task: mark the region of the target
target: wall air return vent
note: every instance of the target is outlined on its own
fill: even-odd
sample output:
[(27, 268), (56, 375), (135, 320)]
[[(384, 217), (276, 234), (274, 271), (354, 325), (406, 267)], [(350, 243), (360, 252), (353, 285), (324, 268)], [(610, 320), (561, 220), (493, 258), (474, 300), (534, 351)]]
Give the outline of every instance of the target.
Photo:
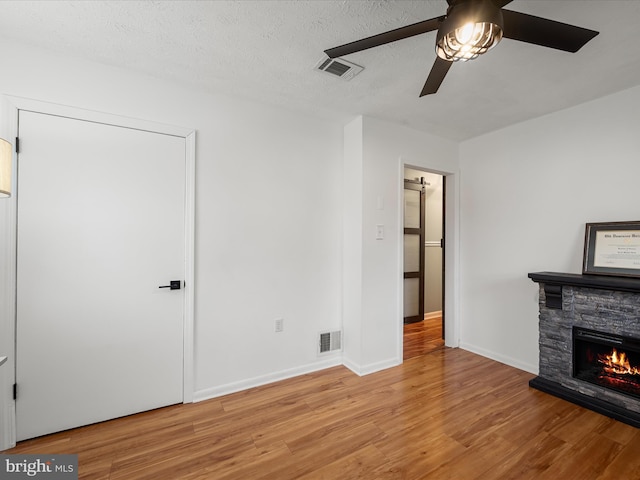
[(326, 354), (334, 351), (338, 351), (342, 349), (342, 340), (341, 342), (342, 332), (340, 331), (334, 331), (332, 332), (322, 332), (319, 334), (318, 345), (318, 354)]
[(331, 74), (347, 81), (352, 79), (356, 75), (362, 71), (364, 68), (346, 61), (340, 58), (336, 59), (332, 59), (324, 56), (316, 65), (315, 69), (321, 71)]

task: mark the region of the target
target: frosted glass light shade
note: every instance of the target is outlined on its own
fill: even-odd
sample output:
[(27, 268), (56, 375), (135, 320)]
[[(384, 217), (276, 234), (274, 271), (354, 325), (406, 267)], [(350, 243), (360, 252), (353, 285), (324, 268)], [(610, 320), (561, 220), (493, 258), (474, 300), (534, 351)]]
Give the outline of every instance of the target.
[(504, 21), (501, 9), (494, 4), (492, 0), (470, 0), (463, 2), (453, 2), (447, 10), (447, 16), (438, 29), (436, 40), (436, 54), (445, 61), (466, 61), (474, 59), (485, 53), (499, 43), (503, 35)]
[(502, 39), (502, 30), (498, 25), (486, 22), (480, 23), (469, 23), (446, 34), (436, 48), (436, 52), (439, 57), (445, 60), (452, 61), (466, 61), (474, 59), (494, 47)]
[(9, 197), (11, 193), (11, 172), (12, 150), (11, 144), (5, 140), (0, 139), (0, 197)]

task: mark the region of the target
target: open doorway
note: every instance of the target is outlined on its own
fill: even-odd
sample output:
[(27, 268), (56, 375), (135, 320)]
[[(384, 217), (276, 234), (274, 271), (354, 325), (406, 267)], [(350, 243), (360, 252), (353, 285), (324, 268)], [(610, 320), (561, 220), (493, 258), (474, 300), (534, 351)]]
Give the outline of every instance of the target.
[(444, 347), (444, 218), (445, 176), (413, 168), (407, 167), (404, 170), (404, 272), (403, 287), (404, 305), (403, 322), (404, 340), (403, 356), (404, 360)]

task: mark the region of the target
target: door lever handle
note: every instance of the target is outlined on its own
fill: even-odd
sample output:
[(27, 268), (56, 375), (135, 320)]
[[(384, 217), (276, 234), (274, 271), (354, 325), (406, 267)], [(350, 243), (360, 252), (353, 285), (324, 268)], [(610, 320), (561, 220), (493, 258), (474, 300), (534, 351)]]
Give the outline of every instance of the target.
[(157, 288), (168, 288), (171, 290), (177, 290), (181, 289), (181, 281), (179, 280), (171, 280), (170, 283), (170, 285), (160, 286)]

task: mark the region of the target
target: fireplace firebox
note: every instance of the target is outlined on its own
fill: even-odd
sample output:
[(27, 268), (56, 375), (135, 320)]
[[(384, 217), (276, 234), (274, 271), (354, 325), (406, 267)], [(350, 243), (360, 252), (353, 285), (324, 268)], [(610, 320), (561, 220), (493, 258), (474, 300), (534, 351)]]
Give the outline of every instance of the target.
[(573, 377), (596, 385), (640, 398), (640, 339), (587, 329), (573, 326)]

